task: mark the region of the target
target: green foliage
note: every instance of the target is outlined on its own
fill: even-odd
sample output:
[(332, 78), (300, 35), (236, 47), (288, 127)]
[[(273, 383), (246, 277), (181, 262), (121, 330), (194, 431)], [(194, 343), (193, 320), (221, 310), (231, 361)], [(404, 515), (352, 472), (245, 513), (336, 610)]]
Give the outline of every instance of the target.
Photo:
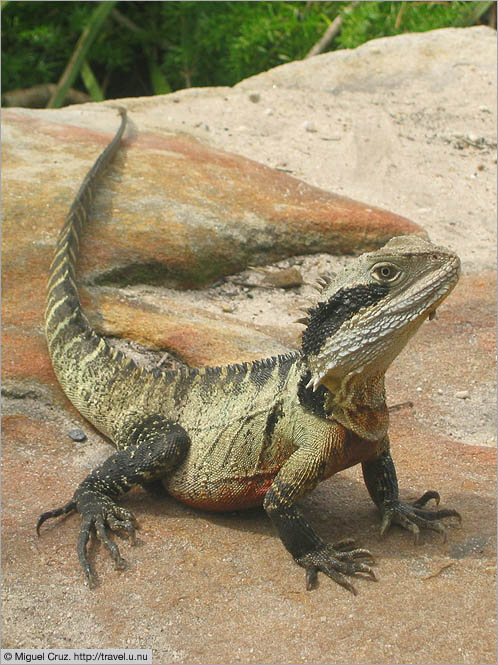
[[(216, 6), (202, 17), (201, 31), (204, 36), (202, 40), (203, 50), (212, 49), (210, 36), (217, 33), (217, 48), (220, 55), (214, 75), (219, 76), (219, 84), (232, 85), (249, 76), (290, 61), (303, 58), (312, 46), (321, 36), (330, 22), (347, 2), (319, 2), (315, 3), (295, 2), (229, 2), (227, 3), (205, 3)], [(228, 40), (226, 31), (220, 32), (220, 26), (226, 26), (229, 20)], [(212, 10), (217, 9), (216, 15)]]
[[(106, 98), (146, 95), (193, 86), (233, 85), (242, 79), (281, 64), (302, 58), (320, 38), (332, 20), (348, 6), (349, 2), (193, 2), (141, 2), (118, 2), (98, 33), (86, 58), (95, 81), (84, 71), (87, 84), (99, 86)], [(2, 12), (2, 69), (3, 91), (31, 87), (39, 83), (57, 83), (73, 54), (76, 45), (96, 6), (94, 2), (43, 2), (8, 2)], [(492, 3), (485, 2), (423, 3), (419, 2), (361, 2), (349, 13), (344, 13), (343, 27), (330, 48), (353, 48), (370, 39), (399, 33), (472, 24)], [(84, 89), (83, 79), (79, 76), (74, 86)]]
[(95, 77), (93, 73), (86, 60), (84, 60), (81, 69), (81, 76), (86, 87), (93, 101), (104, 101), (105, 98)]
[(355, 7), (354, 11), (345, 18), (342, 30), (337, 39), (337, 46), (344, 48), (354, 48), (367, 41), (376, 38), (410, 32), (421, 32), (446, 27), (460, 27), (473, 24), (479, 17), (479, 10), (488, 10), (492, 3), (482, 2), (455, 1), (451, 2), (361, 2)]
[(76, 45), (74, 52), (47, 106), (51, 108), (57, 108), (62, 105), (71, 86), (80, 72), (86, 86), (95, 94), (98, 84), (85, 60), (87, 53), (89, 53), (95, 40), (99, 35), (111, 11), (119, 0), (96, 2), (94, 9), (82, 34)]
[(127, 3), (126, 15), (146, 30), (154, 43), (160, 46), (159, 55), (162, 71), (173, 89), (191, 86), (216, 85), (232, 85), (246, 77), (291, 60), (302, 58), (327, 27), (330, 20), (325, 12), (334, 17), (346, 3), (342, 2), (309, 3), (305, 2), (244, 2), (191, 2)]

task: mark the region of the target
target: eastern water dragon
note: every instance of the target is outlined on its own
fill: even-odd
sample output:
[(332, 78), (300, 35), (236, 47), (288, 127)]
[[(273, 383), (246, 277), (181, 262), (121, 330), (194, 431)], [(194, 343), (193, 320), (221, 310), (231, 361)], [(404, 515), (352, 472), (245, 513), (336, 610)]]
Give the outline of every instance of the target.
[(122, 109), (120, 129), (84, 179), (57, 240), (48, 285), (46, 312), (46, 336), (52, 363), (60, 385), (80, 413), (113, 442), (118, 450), (83, 480), (68, 503), (39, 517), (37, 531), (47, 519), (77, 511), (82, 519), (77, 552), (90, 587), (97, 581), (86, 552), (90, 535), (94, 531), (120, 570), (126, 564), (108, 531), (125, 530), (135, 542), (136, 521), (132, 513), (116, 504), (118, 497), (137, 484), (149, 489), (161, 484), (171, 496), (196, 508), (219, 511), (263, 505), (287, 550), (306, 573), (306, 588), (314, 587), (319, 570), (355, 594), (350, 577), (361, 573), (374, 579), (371, 554), (349, 540), (327, 545), (306, 520), (296, 503), (325, 478), (361, 462), (365, 484), (380, 513), (382, 534), (395, 522), (413, 533), (416, 540), (421, 527), (445, 533), (441, 519), (459, 515), (454, 509), (428, 510), (424, 506), (432, 498), (439, 504), (439, 493), (430, 490), (412, 504), (399, 499), (395, 468), (390, 454), (384, 384), (385, 371), (425, 319), (430, 318), (458, 281), (460, 262), (454, 253), (415, 236), (394, 237), (381, 249), (360, 256), (337, 275), (322, 282), (318, 302), (307, 311), (301, 351), (234, 365), (180, 370), (143, 369), (97, 334), (82, 311), (76, 284), (76, 267), (80, 237), (89, 216), (94, 190), (103, 171), (115, 154), (126, 126), (126, 112)]

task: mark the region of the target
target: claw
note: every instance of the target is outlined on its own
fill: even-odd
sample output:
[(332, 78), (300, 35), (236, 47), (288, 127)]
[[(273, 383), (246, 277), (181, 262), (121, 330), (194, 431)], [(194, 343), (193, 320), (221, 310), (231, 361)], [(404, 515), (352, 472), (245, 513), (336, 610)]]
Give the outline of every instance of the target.
[(105, 525), (102, 517), (98, 517), (95, 521), (95, 528), (98, 539), (100, 540), (109, 552), (114, 561), (116, 570), (124, 570), (127, 566), (126, 561), (121, 557), (118, 546), (111, 540), (107, 534)]
[(425, 505), (429, 500), (434, 499), (438, 506), (440, 502), (440, 496), (438, 492), (432, 490), (424, 493), (419, 499), (412, 503), (413, 507), (421, 507)]
[(356, 589), (351, 583), (346, 580), (343, 582), (339, 582), (339, 584), (348, 590), (355, 596), (357, 595), (357, 593)]
[(96, 575), (93, 570), (89, 566), (89, 570), (85, 572), (88, 588), (92, 590), (96, 588), (98, 585), (98, 580)]
[(354, 547), (355, 543), (354, 539), (349, 538), (345, 538), (337, 542), (332, 545), (332, 548), (337, 551), (344, 551), (349, 550)]
[(380, 537), (382, 538), (385, 534), (391, 525), (393, 516), (393, 512), (390, 510), (384, 513), (382, 517), (381, 525), (380, 530)]
[(113, 515), (107, 516), (107, 524), (112, 531), (126, 530), (133, 546), (136, 546), (136, 531), (139, 527), (133, 514), (125, 510), (123, 513), (119, 512), (117, 517)]
[(94, 572), (87, 559), (87, 544), (89, 539), (91, 527), (91, 519), (87, 519), (83, 520), (80, 530), (77, 546), (77, 551), (79, 560), (84, 572), (89, 588), (94, 589), (97, 585), (97, 579)]
[(447, 538), (447, 532), (444, 526), (444, 525), (437, 521), (433, 522), (427, 522), (424, 526), (429, 529), (435, 531), (443, 536), (443, 542), (446, 542)]
[[(355, 549), (351, 549), (341, 552), (336, 550), (330, 546), (323, 545), (315, 550), (309, 552), (305, 555), (296, 559), (297, 563), (306, 569), (306, 589), (309, 590), (313, 589), (317, 581), (318, 572), (322, 572), (343, 587), (355, 595), (357, 593), (355, 588), (346, 576), (361, 573), (368, 575), (371, 579), (376, 580), (375, 575), (371, 568), (368, 564), (357, 561), (356, 558), (368, 556), (372, 558), (370, 553), (366, 550)], [(350, 540), (345, 541), (341, 541), (340, 546), (344, 548), (353, 546), (354, 542)]]
[(317, 569), (315, 568), (307, 568), (306, 571), (306, 590), (308, 591), (312, 590), (315, 586), (317, 582)]
[(132, 524), (128, 525), (124, 525), (123, 528), (127, 531), (132, 545), (136, 546), (137, 542), (136, 537), (136, 527)]
[(412, 532), (414, 540), (414, 544), (416, 547), (419, 543), (420, 530), (416, 523), (410, 520), (410, 518), (402, 514), (398, 516), (398, 523), (402, 526), (408, 530)]
[(356, 567), (355, 572), (365, 573), (365, 574), (369, 576), (372, 580), (377, 581), (377, 579), (375, 575), (375, 573), (371, 568), (371, 567), (366, 564), (358, 564), (357, 569)]
[(339, 560), (344, 561), (352, 561), (356, 559), (367, 558), (373, 563), (375, 563), (375, 560), (372, 554), (368, 550), (364, 549), (355, 549), (347, 551), (342, 552), (340, 551), (336, 552), (336, 556)]
[(441, 534), (445, 543), (447, 538), (445, 526), (439, 520), (449, 517), (456, 517), (461, 523), (461, 516), (457, 511), (452, 509), (434, 510), (427, 510), (422, 508), (429, 500), (434, 499), (438, 505), (441, 499), (437, 491), (428, 491), (417, 500), (411, 503), (407, 503), (400, 501), (388, 504), (385, 508), (382, 516), (381, 527), (381, 536), (386, 532), (391, 523), (395, 523), (405, 528), (413, 533), (415, 546), (419, 541), (420, 528), (430, 529)]

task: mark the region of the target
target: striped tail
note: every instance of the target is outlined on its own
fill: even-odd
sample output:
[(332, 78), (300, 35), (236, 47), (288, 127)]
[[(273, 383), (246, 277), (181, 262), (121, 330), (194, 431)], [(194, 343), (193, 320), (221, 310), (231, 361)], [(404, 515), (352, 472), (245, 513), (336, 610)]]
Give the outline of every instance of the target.
[[(81, 234), (87, 222), (94, 194), (99, 178), (116, 153), (127, 123), (126, 110), (120, 107), (121, 124), (115, 136), (95, 162), (83, 181), (72, 205), (64, 225), (59, 234), (51, 267), (47, 290), (45, 317), (46, 337), (56, 373), (61, 381), (57, 358), (63, 366), (67, 360), (69, 348), (82, 343), (87, 352), (102, 343), (102, 339), (95, 334), (81, 308), (75, 279)], [(76, 355), (84, 349), (75, 347)]]

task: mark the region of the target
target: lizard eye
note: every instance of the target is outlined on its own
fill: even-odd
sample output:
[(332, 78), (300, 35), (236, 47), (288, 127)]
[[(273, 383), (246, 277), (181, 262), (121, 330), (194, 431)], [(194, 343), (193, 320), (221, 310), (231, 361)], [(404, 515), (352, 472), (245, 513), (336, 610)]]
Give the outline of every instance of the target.
[(391, 263), (379, 263), (374, 266), (371, 270), (371, 274), (374, 279), (379, 282), (384, 283), (392, 283), (398, 280), (402, 275), (403, 271), (395, 265)]

